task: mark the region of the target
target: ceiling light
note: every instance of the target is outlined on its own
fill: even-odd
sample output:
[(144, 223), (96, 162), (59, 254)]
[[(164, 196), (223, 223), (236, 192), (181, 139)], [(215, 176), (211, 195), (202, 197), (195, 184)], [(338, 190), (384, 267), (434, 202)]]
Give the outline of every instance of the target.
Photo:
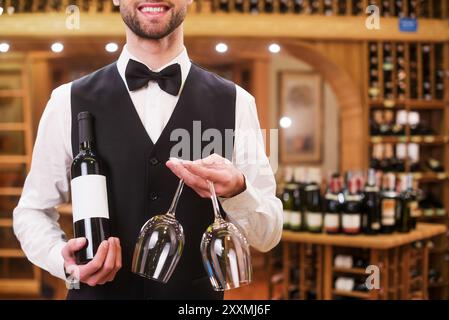
[(288, 128), (292, 125), (292, 121), (290, 117), (282, 117), (279, 122), (280, 126), (283, 128)]
[(62, 43), (58, 42), (52, 44), (51, 49), (53, 52), (58, 53), (62, 52), (64, 49), (64, 45)]
[(107, 44), (106, 43), (105, 49), (107, 52), (112, 53), (116, 52), (118, 49), (118, 45), (116, 43), (112, 42), (111, 42)]
[(220, 53), (224, 53), (228, 51), (228, 46), (224, 43), (218, 43), (215, 48), (216, 51)]
[(268, 49), (269, 49), (270, 52), (275, 54), (280, 52), (281, 51), (281, 47), (277, 44), (275, 43), (271, 43), (273, 44), (270, 44)]
[(4, 43), (0, 43), (0, 51), (1, 53), (5, 53), (9, 51), (10, 47), (11, 46), (7, 43), (3, 42)]

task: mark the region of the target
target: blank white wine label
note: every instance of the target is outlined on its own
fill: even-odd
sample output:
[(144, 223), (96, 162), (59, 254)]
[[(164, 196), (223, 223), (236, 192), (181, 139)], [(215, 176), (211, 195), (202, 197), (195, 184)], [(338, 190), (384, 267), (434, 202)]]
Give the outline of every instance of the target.
[(71, 182), (72, 205), (73, 213), (73, 222), (91, 218), (109, 218), (108, 203), (107, 198), (106, 177), (102, 175), (85, 175), (74, 178)]

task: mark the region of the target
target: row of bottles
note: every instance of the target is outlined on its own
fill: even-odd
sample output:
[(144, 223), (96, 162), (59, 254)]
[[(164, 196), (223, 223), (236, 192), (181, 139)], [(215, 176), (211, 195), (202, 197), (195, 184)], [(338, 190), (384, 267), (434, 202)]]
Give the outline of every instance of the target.
[(418, 193), (411, 174), (404, 175), (397, 181), (395, 174), (391, 173), (384, 174), (371, 169), (365, 177), (360, 174), (347, 173), (345, 179), (337, 174), (332, 175), (329, 180), (324, 195), (321, 191), (321, 174), (318, 168), (305, 169), (300, 167), (293, 171), (290, 167), (285, 169), (285, 175), (286, 183), (281, 196), (284, 207), (284, 228), (294, 231), (306, 231), (314, 233), (325, 232), (329, 234), (337, 234), (341, 233), (352, 235), (364, 233), (371, 234), (401, 232), (408, 232), (416, 227), (416, 220), (421, 214), (418, 204)]
[(368, 47), (369, 85), (369, 95), (371, 99), (385, 99), (384, 104), (388, 107), (394, 106), (395, 100), (415, 99), (430, 100), (440, 100), (444, 99), (445, 89), (444, 80), (445, 82), (446, 72), (444, 68), (444, 45), (440, 43), (433, 44), (425, 43), (412, 43), (408, 44), (402, 43), (383, 42), (383, 43), (371, 42)]
[(375, 5), (380, 9), (380, 14), (384, 17), (404, 17), (441, 18), (445, 18), (445, 14), (442, 6), (440, 2), (433, 2), (433, 0), (370, 0), (366, 2), (363, 0), (352, 0), (348, 2), (347, 0), (215, 0), (213, 3), (213, 10), (223, 12), (234, 12), (271, 13), (276, 12), (285, 13), (308, 14), (319, 14), (328, 16), (337, 15), (366, 16), (366, 4), (370, 5)]
[[(408, 143), (410, 144), (400, 143), (395, 144), (391, 143), (377, 143), (372, 146), (372, 152), (370, 162), (371, 168), (384, 172), (397, 172), (401, 173), (406, 171), (406, 162), (408, 161), (409, 166), (408, 171), (415, 173), (427, 172), (439, 174), (438, 173), (444, 174), (445, 168), (441, 162), (433, 157), (428, 157), (425, 159), (421, 159), (420, 154), (420, 145), (415, 143)], [(444, 179), (447, 176), (443, 175)]]
[(434, 135), (436, 132), (425, 120), (421, 115), (421, 113), (417, 111), (397, 110), (396, 112), (392, 110), (377, 109), (372, 112), (372, 115), (370, 121), (370, 134), (373, 136), (402, 136), (406, 134), (406, 127), (410, 127), (410, 135)]

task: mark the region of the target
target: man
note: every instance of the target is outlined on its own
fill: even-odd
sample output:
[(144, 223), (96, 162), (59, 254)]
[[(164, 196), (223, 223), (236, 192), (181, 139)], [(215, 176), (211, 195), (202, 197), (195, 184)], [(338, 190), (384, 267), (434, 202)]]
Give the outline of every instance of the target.
[[(114, 0), (126, 25), (126, 44), (117, 62), (103, 68), (85, 77), (55, 89), (41, 119), (33, 155), (32, 168), (26, 180), (20, 201), (14, 212), (14, 229), (25, 253), (31, 261), (57, 277), (65, 279), (67, 270), (72, 270), (75, 263), (74, 253), (86, 245), (86, 238), (66, 240), (57, 222), (58, 216), (54, 207), (69, 200), (70, 166), (73, 158), (78, 152), (77, 113), (88, 110), (95, 118), (96, 150), (106, 165), (110, 221), (113, 237), (102, 243), (92, 261), (78, 267), (81, 285), (79, 289), (69, 290), (68, 299), (221, 299), (224, 295), (213, 291), (203, 267), (199, 247), (202, 234), (213, 219), (207, 181), (213, 181), (228, 219), (241, 227), (251, 245), (260, 251), (268, 251), (279, 242), (282, 225), (281, 203), (275, 196), (275, 182), (272, 173), (267, 174), (268, 161), (263, 150), (260, 131), (253, 143), (259, 148), (248, 148), (248, 143), (238, 134), (239, 129), (258, 131), (259, 127), (254, 99), (241, 88), (191, 63), (183, 43), (183, 23), (190, 0), (173, 0), (162, 2), (147, 2), (136, 0)], [(177, 217), (183, 226), (186, 239), (183, 255), (170, 281), (164, 285), (133, 274), (130, 269), (136, 238), (143, 223), (153, 215), (166, 212), (179, 179), (184, 179), (186, 186), (177, 210)], [(190, 153), (188, 158), (195, 161), (168, 161), (177, 142), (173, 140), (172, 133), (179, 128), (192, 135), (194, 124), (200, 122), (202, 130), (215, 129), (224, 136), (227, 129), (236, 129), (235, 137), (230, 155), (218, 149), (202, 160)], [(254, 159), (258, 161), (238, 161), (238, 159)], [(208, 142), (201, 141), (203, 150)]]

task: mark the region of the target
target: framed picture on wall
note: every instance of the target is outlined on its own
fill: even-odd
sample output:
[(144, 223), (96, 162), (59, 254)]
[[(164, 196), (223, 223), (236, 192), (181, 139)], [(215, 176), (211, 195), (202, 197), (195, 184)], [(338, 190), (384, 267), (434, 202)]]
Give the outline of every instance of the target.
[(309, 72), (293, 71), (283, 71), (279, 73), (279, 110), (280, 140), (280, 154), (282, 163), (312, 163), (321, 161), (322, 137), (322, 124), (323, 120), (322, 107), (322, 79), (318, 74)]

